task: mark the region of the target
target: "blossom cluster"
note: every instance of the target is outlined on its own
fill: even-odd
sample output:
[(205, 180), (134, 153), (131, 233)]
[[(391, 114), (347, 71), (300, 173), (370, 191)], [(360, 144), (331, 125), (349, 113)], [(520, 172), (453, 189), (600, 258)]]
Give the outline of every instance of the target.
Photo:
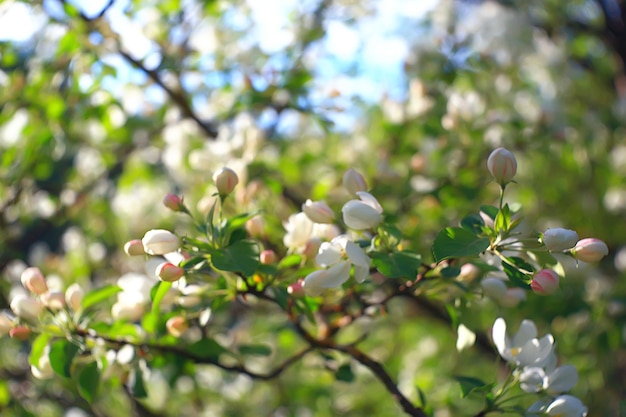
[(578, 374), (576, 368), (571, 365), (557, 366), (557, 358), (554, 350), (555, 342), (551, 333), (539, 338), (535, 324), (529, 320), (522, 321), (519, 330), (512, 338), (507, 335), (507, 325), (503, 318), (498, 318), (495, 322), (492, 329), (492, 339), (501, 357), (514, 367), (514, 373), (523, 391), (530, 393), (538, 393), (544, 396), (528, 409), (528, 415), (535, 416), (544, 415), (566, 417), (586, 417), (587, 409), (579, 399), (571, 395), (564, 394), (575, 386), (578, 380)]

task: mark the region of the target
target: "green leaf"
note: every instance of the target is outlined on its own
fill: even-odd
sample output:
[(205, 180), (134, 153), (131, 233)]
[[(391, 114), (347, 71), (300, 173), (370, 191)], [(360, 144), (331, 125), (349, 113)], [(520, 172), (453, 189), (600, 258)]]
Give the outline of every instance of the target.
[(505, 204), (502, 210), (498, 211), (494, 223), (494, 227), (497, 232), (504, 232), (508, 231), (510, 227), (511, 215), (510, 210), (508, 204)]
[(37, 368), (40, 359), (50, 339), (50, 335), (46, 333), (42, 333), (33, 341), (31, 351), (29, 358), (29, 363)]
[(153, 314), (158, 315), (160, 311), (160, 304), (171, 288), (172, 286), (172, 282), (160, 281), (153, 287), (151, 292), (152, 306), (151, 310)]
[(65, 377), (70, 377), (71, 373), (71, 368), (73, 360), (79, 350), (78, 346), (75, 345), (65, 339), (59, 339), (51, 343), (49, 356), (52, 369), (59, 375)]
[(474, 234), (462, 228), (447, 228), (439, 232), (435, 240), (432, 248), (433, 256), (436, 263), (446, 259), (463, 257), (468, 256), (476, 256), (487, 249), (490, 243), (489, 238), (479, 238)]
[(156, 332), (159, 320), (159, 316), (158, 313), (150, 312), (146, 314), (145, 313), (141, 321), (142, 328), (149, 334), (153, 334)]
[(89, 403), (93, 403), (98, 391), (100, 383), (100, 374), (97, 363), (95, 361), (88, 364), (81, 369), (78, 376), (78, 393)]
[(482, 232), (482, 229), (485, 225), (484, 221), (479, 214), (472, 214), (465, 217), (461, 220), (460, 226), (465, 229), (474, 234), (478, 234)]
[(272, 353), (272, 349), (270, 346), (259, 344), (249, 344), (247, 345), (242, 345), (238, 347), (239, 352), (241, 355), (262, 356), (270, 356)]
[(452, 278), (456, 277), (460, 274), (461, 270), (461, 268), (454, 266), (448, 266), (448, 267), (441, 269), (440, 273), (442, 277), (447, 278)]
[(412, 279), (416, 276), (418, 269), (421, 265), (421, 256), (416, 253), (408, 251), (403, 251), (399, 252), (388, 253), (374, 252), (370, 253), (370, 255), (376, 268), (384, 275), (389, 278), (408, 278)]
[[(523, 259), (515, 257), (506, 258), (509, 262), (502, 262), (502, 266), (504, 271), (512, 284), (518, 287), (526, 289), (530, 289), (530, 284), (534, 270), (533, 266), (527, 263)], [(531, 274), (527, 274), (521, 271), (520, 268), (529, 272)], [(512, 263), (513, 265), (509, 264)]]
[(475, 392), (483, 392), (490, 391), (494, 385), (494, 383), (488, 384), (481, 380), (473, 377), (455, 376), (454, 378), (460, 385), (462, 393), (462, 398), (467, 397), (470, 393)]
[(197, 357), (201, 359), (206, 359), (216, 361), (218, 360), (221, 354), (230, 353), (228, 350), (212, 339), (201, 339), (201, 340), (190, 345), (186, 347), (186, 351)]
[(355, 376), (350, 365), (351, 364), (344, 364), (339, 367), (335, 373), (335, 376), (336, 380), (344, 382), (353, 382), (355, 378)]
[(259, 263), (259, 255), (260, 251), (257, 242), (250, 240), (241, 240), (225, 248), (213, 252), (211, 259), (214, 266), (218, 269), (225, 271), (240, 272), (247, 276), (254, 274)]
[(87, 309), (92, 306), (108, 299), (122, 290), (123, 289), (116, 285), (108, 285), (92, 291), (85, 295), (82, 301), (82, 305), (83, 309)]
[(302, 256), (298, 254), (292, 254), (283, 258), (278, 264), (278, 269), (284, 269), (289, 268), (293, 266), (298, 266), (301, 264), (302, 260)]

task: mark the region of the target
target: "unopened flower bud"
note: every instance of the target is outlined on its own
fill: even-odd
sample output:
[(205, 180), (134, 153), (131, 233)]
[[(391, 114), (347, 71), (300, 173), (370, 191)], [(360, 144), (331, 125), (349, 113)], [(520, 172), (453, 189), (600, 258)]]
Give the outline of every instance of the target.
[(184, 275), (185, 271), (184, 269), (177, 266), (169, 262), (164, 262), (157, 267), (156, 272), (157, 276), (163, 281), (169, 282), (173, 282), (177, 281)]
[(51, 291), (41, 294), (40, 299), (43, 305), (51, 310), (56, 311), (63, 309), (65, 306), (65, 297), (63, 293), (59, 291)]
[(345, 189), (347, 189), (350, 194), (355, 195), (361, 191), (367, 191), (368, 187), (366, 182), (363, 176), (353, 168), (350, 168), (344, 173), (342, 182)]
[(28, 339), (31, 333), (31, 331), (29, 327), (25, 326), (16, 326), (9, 331), (9, 336), (12, 338), (22, 341), (24, 341)]
[(239, 181), (237, 174), (231, 168), (224, 167), (219, 170), (213, 175), (213, 180), (218, 190), (219, 194), (223, 196), (228, 195), (232, 192)]
[(75, 283), (68, 287), (65, 293), (65, 300), (67, 304), (72, 310), (77, 311), (81, 309), (81, 304), (84, 297), (85, 293), (82, 287), (79, 284)]
[(335, 214), (333, 211), (326, 203), (321, 201), (315, 202), (309, 199), (302, 205), (302, 210), (308, 217), (312, 221), (316, 223), (321, 223), (326, 224), (334, 222)]
[(263, 237), (265, 230), (265, 222), (262, 217), (257, 215), (257, 216), (253, 217), (246, 222), (245, 226), (246, 230), (250, 236), (255, 237)]
[(290, 284), (287, 288), (288, 293), (294, 297), (299, 298), (303, 297), (305, 294), (303, 286), (304, 279), (299, 279), (294, 283)]
[(546, 248), (550, 251), (555, 251), (557, 252), (569, 249), (575, 246), (578, 239), (578, 235), (575, 231), (567, 229), (561, 228), (552, 228), (546, 230), (543, 235), (542, 240)]
[(180, 246), (180, 242), (178, 237), (170, 231), (162, 229), (155, 229), (147, 231), (142, 240), (143, 247), (146, 253), (153, 255), (162, 255), (176, 251)]
[(572, 251), (572, 253), (576, 259), (585, 262), (597, 262), (607, 255), (609, 251), (607, 245), (601, 240), (594, 238), (586, 238), (578, 241)]
[(362, 230), (375, 228), (383, 219), (382, 214), (383, 210), (379, 203), (374, 196), (366, 192), (358, 192), (357, 194), (360, 198), (360, 200), (350, 200), (342, 207), (343, 219), (345, 224), (350, 228), (356, 230)]
[(469, 282), (475, 280), (479, 275), (481, 270), (475, 265), (471, 263), (467, 263), (462, 266), (459, 274), (457, 279), (464, 282)]
[(167, 330), (169, 334), (177, 338), (181, 336), (189, 327), (188, 323), (184, 317), (180, 316), (174, 316), (167, 320), (166, 325)]
[(184, 211), (184, 206), (183, 199), (180, 197), (174, 194), (166, 194), (162, 201), (164, 206), (173, 211), (176, 212)]
[(558, 288), (559, 284), (559, 278), (558, 274), (554, 271), (550, 269), (543, 269), (535, 274), (530, 284), (531, 288), (536, 294), (544, 296), (550, 295), (554, 293)]
[(134, 239), (136, 240), (131, 240), (125, 243), (124, 247), (124, 251), (127, 255), (132, 256), (146, 255), (142, 241), (138, 239)]
[(21, 275), (21, 281), (24, 287), (33, 293), (40, 295), (48, 291), (48, 287), (46, 283), (45, 279), (39, 268), (33, 267), (29, 267), (24, 270)]
[(510, 182), (516, 173), (517, 167), (517, 163), (513, 153), (504, 148), (501, 147), (496, 149), (489, 155), (487, 163), (488, 169), (491, 174), (496, 180), (500, 184), (502, 185)]
[(22, 294), (18, 294), (11, 302), (10, 305), (12, 311), (19, 317), (28, 320), (36, 321), (38, 317), (43, 311), (43, 307), (39, 301), (31, 297)]
[(276, 254), (273, 250), (265, 250), (260, 253), (260, 263), (265, 265), (269, 265), (273, 264), (277, 262), (278, 258)]

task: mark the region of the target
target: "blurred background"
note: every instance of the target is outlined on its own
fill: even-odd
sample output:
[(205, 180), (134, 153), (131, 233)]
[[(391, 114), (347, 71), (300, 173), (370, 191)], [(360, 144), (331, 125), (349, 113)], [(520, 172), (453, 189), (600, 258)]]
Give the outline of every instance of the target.
[[(594, 236), (607, 242), (611, 253), (596, 267), (570, 265), (560, 291), (549, 299), (532, 296), (513, 310), (482, 302), (466, 306), (467, 326), (485, 333), (499, 314), (512, 324), (532, 316), (541, 332), (555, 334), (558, 355), (578, 368), (580, 380), (573, 393), (586, 403), (592, 416), (615, 416), (626, 393), (626, 69), (626, 4), (617, 0), (456, 0), (206, 0), (0, 1), (0, 231), (0, 308), (6, 308), (24, 266), (37, 266), (62, 287), (73, 282), (94, 288), (141, 267), (122, 255), (123, 243), (153, 228), (179, 229), (185, 226), (160, 203), (166, 192), (179, 193), (197, 213), (209, 211), (212, 172), (227, 164), (243, 179), (236, 200), (239, 211), (265, 209), (266, 240), (282, 245), (282, 222), (307, 198), (324, 199), (337, 210), (346, 196), (339, 192), (343, 172), (352, 166), (363, 173), (388, 214), (397, 221), (410, 246), (428, 260), (434, 235), (484, 204), (496, 204), (499, 188), (490, 180), (485, 161), (491, 150), (502, 145), (515, 153), (518, 163), (517, 183), (507, 189), (509, 203), (520, 203), (528, 226), (540, 232), (551, 226), (575, 229), (581, 238)], [(204, 366), (173, 379), (166, 371), (153, 373), (149, 400), (138, 404), (124, 394), (123, 382), (90, 405), (80, 398), (69, 381), (33, 381), (27, 361), (28, 346), (8, 338), (0, 344), (0, 416), (319, 416), (398, 415), (399, 409), (370, 374), (357, 367), (353, 382), (337, 381), (311, 357), (273, 382), (257, 382)], [(456, 352), (454, 331), (449, 324), (397, 302), (385, 317), (373, 323), (366, 345), (384, 362), (405, 393), (417, 403), (421, 389), (437, 417), (466, 415), (453, 374), (492, 378), (496, 369), (493, 352), (476, 349)], [(268, 338), (285, 349), (299, 342), (279, 323), (247, 320), (237, 329), (253, 338)]]

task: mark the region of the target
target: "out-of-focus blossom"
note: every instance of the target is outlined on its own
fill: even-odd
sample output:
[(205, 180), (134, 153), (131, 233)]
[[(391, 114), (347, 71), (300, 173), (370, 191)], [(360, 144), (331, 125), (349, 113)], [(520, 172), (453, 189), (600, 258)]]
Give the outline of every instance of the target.
[(85, 294), (85, 292), (82, 287), (78, 283), (74, 283), (67, 288), (65, 292), (65, 300), (67, 305), (74, 311), (78, 311), (82, 308), (81, 304)]
[(334, 222), (335, 214), (329, 206), (325, 202), (321, 201), (317, 201), (315, 202), (309, 199), (302, 205), (302, 210), (309, 218), (311, 220), (316, 223), (321, 223), (325, 224)]
[(494, 277), (485, 277), (481, 282), (481, 286), (485, 295), (495, 301), (499, 301), (506, 295), (507, 289), (507, 285), (502, 279)]
[(24, 341), (28, 339), (32, 333), (30, 328), (26, 326), (23, 326), (19, 325), (10, 329), (9, 334), (10, 337), (21, 341)]
[(11, 310), (19, 317), (28, 320), (35, 321), (43, 311), (43, 307), (41, 303), (37, 299), (27, 296), (23, 294), (17, 294), (13, 299), (10, 304)]
[(189, 324), (185, 318), (181, 316), (174, 316), (167, 320), (166, 324), (166, 328), (169, 334), (177, 338), (181, 337), (185, 331), (189, 328)]
[(456, 348), (459, 352), (474, 345), (476, 338), (476, 334), (469, 329), (465, 325), (459, 324), (457, 331), (457, 337)]
[(171, 210), (175, 212), (179, 212), (184, 211), (185, 207), (183, 201), (183, 200), (180, 196), (173, 194), (166, 194), (162, 201), (164, 206)]
[(219, 194), (223, 196), (228, 195), (233, 191), (235, 187), (239, 182), (239, 178), (235, 171), (227, 167), (223, 167), (214, 173), (213, 180), (218, 190)]
[(44, 306), (51, 310), (56, 311), (63, 309), (65, 306), (65, 297), (63, 292), (57, 291), (48, 291), (40, 296), (40, 300)]
[(151, 302), (150, 295), (151, 290), (157, 281), (141, 274), (133, 273), (127, 273), (118, 279), (117, 284), (123, 290), (117, 294), (117, 302), (112, 306), (111, 313), (114, 320), (123, 320), (135, 321), (140, 319), (145, 312), (147, 305)]
[(344, 187), (350, 194), (355, 195), (359, 192), (363, 191), (364, 192), (368, 190), (367, 184), (363, 176), (359, 172), (352, 168), (350, 168), (344, 173), (342, 181)]
[(527, 392), (537, 392), (545, 390), (552, 394), (559, 394), (571, 390), (576, 384), (578, 380), (578, 374), (576, 368), (572, 365), (566, 365), (555, 368), (553, 367), (544, 369), (540, 367), (528, 367), (523, 369), (519, 376), (520, 382), (520, 387)]
[(48, 289), (45, 279), (39, 268), (35, 267), (29, 267), (24, 270), (21, 275), (21, 281), (24, 287), (33, 293), (40, 295), (46, 293)]
[(278, 258), (277, 254), (272, 250), (268, 249), (269, 250), (265, 250), (260, 253), (260, 263), (265, 265), (269, 265), (273, 264), (277, 262)]
[(54, 372), (51, 366), (49, 355), (49, 345), (44, 350), (37, 363), (37, 366), (31, 365), (31, 372), (34, 377), (41, 380), (53, 378)]
[(526, 292), (524, 289), (517, 287), (508, 288), (505, 294), (502, 298), (498, 300), (499, 304), (505, 307), (512, 308), (517, 306), (522, 301), (526, 301)]
[(7, 335), (13, 327), (13, 321), (8, 315), (3, 312), (1, 313), (0, 314), (0, 337)]
[(553, 400), (547, 407), (545, 411), (548, 416), (561, 417), (587, 417), (587, 409), (581, 401), (581, 400), (576, 397), (569, 395), (560, 395)]

